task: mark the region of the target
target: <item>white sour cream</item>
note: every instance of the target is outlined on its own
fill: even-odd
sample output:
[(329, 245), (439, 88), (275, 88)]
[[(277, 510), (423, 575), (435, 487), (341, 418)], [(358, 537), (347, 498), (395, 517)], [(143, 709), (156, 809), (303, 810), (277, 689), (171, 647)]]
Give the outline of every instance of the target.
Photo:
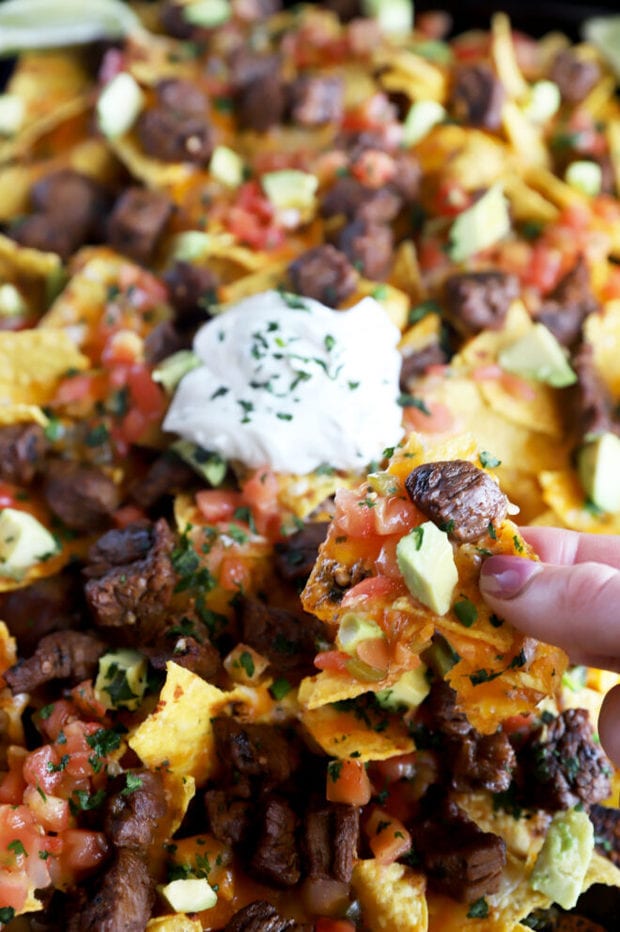
[(251, 468), (268, 466), (277, 472), (308, 473), (324, 463), (341, 470), (360, 469), (402, 438), (401, 409), (397, 404), (401, 357), (397, 349), (400, 333), (381, 306), (369, 296), (347, 311), (333, 311), (313, 299), (284, 296), (273, 290), (246, 298), (200, 328), (194, 340), (194, 350), (202, 363), (181, 380), (163, 425), (167, 429), (229, 460), (237, 460)]

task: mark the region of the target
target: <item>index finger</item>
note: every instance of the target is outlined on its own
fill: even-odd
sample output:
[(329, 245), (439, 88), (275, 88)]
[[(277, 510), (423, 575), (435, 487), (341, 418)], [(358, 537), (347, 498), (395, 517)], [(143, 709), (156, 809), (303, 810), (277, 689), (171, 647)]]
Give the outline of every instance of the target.
[(620, 569), (620, 536), (587, 534), (565, 529), (546, 527), (525, 527), (521, 530), (526, 541), (532, 546), (543, 562), (558, 565), (571, 565), (587, 562), (599, 563)]

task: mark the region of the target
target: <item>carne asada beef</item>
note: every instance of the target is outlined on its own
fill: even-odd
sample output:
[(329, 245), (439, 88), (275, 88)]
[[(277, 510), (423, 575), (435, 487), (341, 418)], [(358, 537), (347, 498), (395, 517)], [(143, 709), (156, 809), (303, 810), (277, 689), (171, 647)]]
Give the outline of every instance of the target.
[(111, 865), (98, 880), (84, 908), (70, 917), (67, 932), (131, 932), (143, 932), (150, 917), (155, 899), (155, 884), (150, 876), (146, 863), (140, 855), (129, 848), (119, 848)]
[(620, 809), (597, 804), (593, 804), (589, 809), (588, 813), (594, 827), (595, 844), (599, 852), (610, 859), (620, 869)]
[(153, 843), (159, 824), (166, 814), (168, 806), (161, 773), (143, 769), (131, 773), (135, 786), (130, 793), (126, 792), (124, 776), (117, 778), (122, 787), (107, 799), (105, 812), (104, 827), (107, 836), (116, 847), (126, 848), (145, 854)]
[(402, 199), (397, 192), (387, 187), (375, 189), (366, 186), (352, 176), (339, 177), (328, 191), (322, 197), (320, 208), (324, 217), (328, 218), (341, 215), (350, 221), (359, 219), (375, 224), (389, 223), (396, 217), (402, 205)]
[(31, 692), (43, 684), (56, 679), (70, 680), (74, 685), (95, 675), (99, 657), (105, 652), (106, 644), (101, 640), (93, 635), (77, 631), (55, 631), (42, 638), (32, 657), (19, 661), (3, 674), (13, 693)]
[(454, 460), (425, 464), (414, 469), (405, 480), (407, 491), (413, 503), (429, 518), (441, 528), (446, 529), (453, 540), (462, 541), (472, 541), (478, 539), (488, 532), (488, 526), (494, 522), (501, 523), (506, 518), (508, 501), (495, 481), (483, 471), (468, 461)]
[(344, 85), (341, 78), (333, 76), (302, 75), (293, 82), (289, 89), (291, 104), (291, 116), (293, 121), (303, 126), (317, 126), (328, 123), (338, 123), (342, 117)]
[(317, 641), (326, 636), (323, 624), (314, 616), (302, 611), (294, 612), (284, 609), (269, 606), (257, 599), (242, 596), (236, 603), (236, 609), (241, 628), (241, 641), (267, 658), (274, 674), (297, 679), (314, 673), (313, 659), (317, 651)]
[(385, 279), (389, 274), (393, 260), (394, 246), (392, 229), (385, 224), (370, 222), (364, 219), (356, 219), (344, 227), (340, 232), (337, 238), (337, 245), (353, 265), (357, 269), (366, 277), (378, 281)]
[(31, 192), (32, 213), (19, 221), (11, 230), (11, 236), (23, 245), (59, 254), (66, 261), (79, 247), (88, 242), (99, 242), (103, 231), (103, 221), (108, 209), (109, 195), (97, 181), (71, 169), (64, 169), (45, 176), (32, 187)]
[(189, 670), (206, 681), (212, 682), (216, 679), (222, 668), (221, 658), (216, 648), (206, 639), (200, 640), (190, 635), (181, 634), (171, 638), (168, 631), (165, 637), (152, 647), (145, 647), (142, 652), (147, 656), (152, 667), (157, 670), (165, 671), (167, 662), (172, 660), (176, 664)]
[(257, 843), (248, 866), (252, 875), (263, 882), (280, 887), (294, 886), (300, 879), (300, 861), (296, 840), (297, 818), (290, 804), (281, 796), (271, 795), (262, 802), (257, 821)]
[(147, 645), (155, 641), (165, 628), (176, 577), (171, 561), (171, 555), (174, 545), (174, 536), (165, 519), (160, 519), (152, 530), (152, 545), (145, 555), (130, 562), (112, 566), (103, 574), (88, 580), (85, 587), (86, 600), (94, 616), (96, 624), (104, 628), (123, 629), (122, 634), (133, 643)]
[(84, 611), (81, 599), (82, 594), (80, 587), (76, 582), (76, 573), (74, 567), (69, 567), (59, 574), (35, 580), (26, 587), (11, 591), (0, 593), (0, 618), (5, 621), (12, 635), (17, 641), (19, 655), (28, 657), (33, 654), (42, 638), (51, 632), (80, 627)]
[(601, 70), (599, 65), (595, 60), (583, 59), (572, 49), (564, 49), (558, 53), (553, 62), (549, 76), (552, 81), (558, 85), (563, 100), (570, 104), (577, 104), (584, 100), (601, 76)]
[(251, 800), (232, 797), (227, 790), (212, 789), (206, 791), (204, 795), (205, 807), (211, 833), (219, 840), (231, 845), (236, 845), (246, 836), (254, 815), (255, 805)]
[(223, 771), (223, 783), (227, 786), (234, 786), (236, 795), (240, 797), (253, 798), (256, 787), (266, 791), (285, 782), (296, 768), (298, 761), (297, 749), (279, 728), (271, 725), (259, 723), (241, 724), (228, 716), (213, 718), (213, 731), (217, 756)]
[(555, 718), (551, 723), (536, 730), (517, 754), (521, 770), (520, 777), (522, 794), (528, 805), (550, 811), (565, 810), (580, 804), (587, 806), (605, 799), (610, 793), (610, 777), (612, 769), (601, 747), (594, 742), (593, 731), (588, 712), (582, 709), (568, 709)]
[(159, 15), (159, 19), (163, 32), (171, 37), (186, 41), (190, 41), (194, 39), (200, 31), (200, 27), (190, 23), (185, 14), (185, 5), (179, 2), (174, 2), (174, 0), (167, 0), (162, 5)]
[(18, 424), (0, 427), (0, 480), (21, 485), (27, 485), (31, 483), (37, 474), (42, 468), (47, 448), (47, 442), (43, 428), (37, 424)]
[(180, 350), (191, 348), (193, 337), (193, 330), (177, 328), (172, 320), (165, 320), (155, 326), (146, 337), (144, 341), (144, 360), (151, 365), (157, 364)]
[(214, 147), (213, 130), (209, 120), (207, 98), (194, 83), (180, 79), (167, 79), (158, 83), (155, 89), (157, 103), (143, 112), (136, 123), (136, 130), (142, 146), (148, 156), (167, 162), (190, 162), (203, 165), (208, 162)]
[(217, 276), (207, 267), (194, 264), (189, 262), (177, 260), (164, 274), (164, 281), (168, 289), (169, 299), (175, 311), (175, 321), (180, 327), (187, 326), (192, 327), (209, 319), (208, 309), (216, 302), (218, 282)]
[(318, 556), (318, 551), (320, 546), (326, 538), (330, 522), (307, 522), (301, 530), (288, 537), (283, 542), (275, 544), (276, 553), (275, 564), (278, 574), (285, 580), (304, 585), (308, 578)]
[(295, 920), (283, 918), (272, 905), (264, 901), (256, 901), (236, 912), (224, 928), (222, 932), (300, 932), (311, 927), (300, 926)]
[(89, 577), (99, 577), (108, 572), (111, 567), (128, 564), (144, 557), (152, 546), (153, 540), (153, 529), (151, 525), (145, 522), (134, 522), (121, 529), (113, 529), (103, 534), (88, 550), (88, 563), (84, 571), (85, 575)]
[[(431, 887), (444, 894), (462, 902), (473, 902), (482, 897), (498, 891), (506, 861), (506, 845), (499, 836), (483, 831), (453, 802), (444, 801), (439, 808), (426, 818), (410, 826), (414, 849), (419, 856)], [(429, 811), (423, 803), (422, 810)]]
[(587, 316), (599, 309), (599, 304), (591, 289), (589, 269), (581, 256), (548, 296), (536, 314), (536, 320), (545, 325), (562, 345), (572, 347), (581, 337), (582, 326)]
[(432, 366), (440, 366), (448, 363), (448, 355), (439, 343), (431, 342), (422, 349), (403, 356), (399, 382), (401, 390), (405, 393), (409, 393), (415, 386), (416, 380)]
[(278, 55), (257, 55), (246, 48), (236, 49), (231, 62), (231, 79), (236, 115), (240, 128), (264, 133), (271, 127), (281, 122), (285, 111), (287, 101), (285, 88), (281, 70), (281, 61)]
[(447, 309), (456, 327), (467, 335), (477, 334), (484, 330), (497, 330), (503, 327), (510, 304), (519, 294), (519, 283), (515, 276), (496, 271), (481, 271), (452, 275), (447, 278), (445, 284), (445, 297)]
[(505, 95), (504, 87), (491, 68), (483, 63), (460, 65), (456, 70), (455, 79), (451, 97), (452, 111), (457, 120), (470, 126), (496, 131), (501, 125), (501, 116)]
[(357, 807), (326, 802), (320, 802), (309, 807), (304, 820), (302, 846), (303, 854), (304, 874), (312, 878), (330, 878), (348, 884), (351, 879), (354, 863), (357, 856), (359, 839), (359, 811)]
[(152, 462), (145, 475), (132, 484), (130, 491), (131, 498), (142, 508), (149, 509), (161, 502), (164, 498), (186, 491), (196, 484), (197, 476), (192, 468), (173, 452), (168, 450), (163, 453)]
[(154, 254), (174, 209), (174, 205), (168, 197), (160, 192), (138, 187), (128, 187), (116, 202), (107, 223), (107, 240), (113, 248), (141, 264), (147, 264)]
[(456, 704), (456, 692), (445, 680), (435, 679), (432, 684), (430, 691), (419, 708), (420, 715), (429, 728), (447, 738), (462, 738), (472, 733), (473, 729), (464, 712), (457, 709)]
[(304, 252), (288, 266), (288, 273), (291, 283), (291, 289), (294, 293), (317, 300), (330, 307), (335, 308), (356, 290), (358, 278), (358, 274), (345, 255), (330, 244), (324, 244)]
[(45, 472), (43, 489), (45, 498), (52, 512), (69, 528), (79, 531), (93, 531), (105, 525), (112, 514), (119, 506), (121, 498), (119, 487), (106, 474), (96, 467), (84, 466), (72, 461), (53, 459), (48, 461)]
[(570, 360), (577, 377), (577, 383), (574, 394), (574, 413), (573, 417), (580, 439), (610, 431), (620, 434), (620, 421), (615, 414), (613, 400), (606, 385), (596, 369), (594, 361), (593, 345), (583, 342)]

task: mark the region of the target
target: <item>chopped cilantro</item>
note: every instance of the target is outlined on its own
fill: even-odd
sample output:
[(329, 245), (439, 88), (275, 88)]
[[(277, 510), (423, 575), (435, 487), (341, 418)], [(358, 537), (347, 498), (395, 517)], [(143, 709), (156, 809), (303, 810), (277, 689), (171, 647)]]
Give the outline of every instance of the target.
[(44, 720), (48, 719), (54, 710), (55, 704), (51, 703), (42, 707), (39, 711), (40, 718)]
[(242, 544), (248, 541), (248, 535), (242, 528), (237, 525), (230, 524), (228, 528), (228, 534), (232, 539), (235, 543)]
[(472, 601), (468, 599), (463, 599), (456, 602), (453, 607), (454, 612), (461, 623), (466, 627), (471, 627), (477, 619), (478, 615), (478, 610)]
[(324, 344), (327, 351), (330, 352), (332, 351), (336, 343), (336, 340), (334, 336), (330, 334), (327, 334), (324, 339)]
[(109, 438), (109, 432), (107, 427), (103, 422), (89, 429), (84, 438), (85, 444), (90, 447), (97, 447), (104, 443)]
[(234, 519), (248, 525), (252, 533), (256, 533), (256, 527), (252, 513), (249, 507), (245, 506), (236, 508), (233, 514)]
[(121, 793), (122, 796), (127, 796), (133, 793), (143, 785), (143, 779), (138, 775), (129, 772), (125, 774), (126, 784)]
[(517, 534), (513, 535), (513, 543), (514, 547), (517, 552), (523, 552), (524, 548), (522, 543), (518, 536)]
[(481, 464), (484, 468), (493, 468), (497, 467), (501, 464), (501, 460), (496, 457), (487, 451), (481, 451), (479, 455), (479, 459)]
[(416, 323), (424, 317), (431, 313), (441, 314), (441, 308), (438, 303), (432, 300), (428, 300), (417, 305), (410, 309), (408, 317), (408, 324), (411, 325)]
[(74, 799), (70, 799), (69, 804), (72, 811), (75, 814), (80, 811), (88, 811), (96, 809), (103, 803), (106, 793), (102, 788), (91, 795), (86, 790), (74, 790), (73, 795)]
[(47, 772), (52, 773), (60, 772), (64, 771), (69, 761), (70, 757), (67, 753), (61, 757), (59, 764), (52, 763), (52, 761), (48, 761), (46, 767)]
[(14, 918), (15, 914), (15, 908), (8, 906), (6, 907), (0, 907), (0, 923), (8, 923)]
[(491, 672), (485, 669), (479, 669), (469, 676), (472, 685), (476, 686), (486, 682), (489, 682), (501, 675), (501, 671)]
[(270, 687), (269, 691), (274, 699), (278, 701), (286, 696), (291, 691), (292, 687), (290, 683), (286, 678), (281, 677), (274, 680)]
[(303, 298), (282, 288), (277, 288), (280, 296), (288, 308), (295, 310), (299, 310), (308, 311), (309, 309)]
[(412, 529), (411, 534), (415, 544), (416, 551), (420, 550), (422, 546), (424, 534), (424, 527), (419, 526)]
[(28, 856), (23, 844), (19, 839), (16, 839), (7, 845), (7, 850), (12, 851), (16, 856), (22, 856), (26, 857)]
[(497, 540), (497, 537), (496, 530), (492, 522), (489, 522), (487, 529), (488, 533), (492, 540)]
[(515, 669), (524, 666), (526, 662), (526, 654), (523, 648), (512, 660), (509, 665), (508, 669)]
[(342, 761), (337, 760), (329, 762), (327, 767), (328, 777), (333, 782), (337, 782), (340, 776), (343, 767)]
[(86, 742), (93, 750), (98, 758), (103, 758), (119, 748), (121, 743), (121, 735), (117, 729), (107, 729), (101, 728), (90, 735), (86, 736)]
[(402, 393), (397, 397), (397, 403), (402, 407), (413, 407), (417, 409), (427, 416), (431, 416), (431, 412), (424, 401), (424, 400), (410, 394)]
[(254, 661), (251, 655), (248, 651), (243, 651), (239, 657), (239, 663), (249, 678), (253, 678), (255, 671), (255, 666)]
[(484, 918), (488, 917), (489, 911), (488, 903), (484, 897), (481, 897), (471, 904), (467, 914), (467, 918)]

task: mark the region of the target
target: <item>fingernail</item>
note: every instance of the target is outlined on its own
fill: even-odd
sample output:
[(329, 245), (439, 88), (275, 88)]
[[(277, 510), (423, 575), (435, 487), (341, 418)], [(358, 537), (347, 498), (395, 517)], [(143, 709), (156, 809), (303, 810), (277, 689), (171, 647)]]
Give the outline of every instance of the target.
[(480, 583), (481, 590), (484, 594), (503, 599), (511, 599), (521, 593), (530, 580), (542, 570), (542, 563), (518, 557), (510, 556), (494, 556), (489, 558), (484, 562), (481, 570)]

